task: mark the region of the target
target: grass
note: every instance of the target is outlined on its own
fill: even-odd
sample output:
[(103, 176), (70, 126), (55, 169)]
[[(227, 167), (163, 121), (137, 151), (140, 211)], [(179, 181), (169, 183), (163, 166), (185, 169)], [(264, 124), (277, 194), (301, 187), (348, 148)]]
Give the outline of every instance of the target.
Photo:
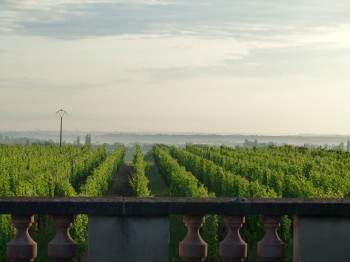
[(147, 162), (146, 172), (145, 172), (148, 179), (149, 179), (149, 183), (148, 187), (150, 190), (152, 195), (156, 196), (157, 197), (169, 197), (170, 195), (170, 191), (168, 186), (155, 165), (154, 162)]
[[(169, 230), (170, 234), (169, 249), (169, 262), (178, 262), (183, 261), (178, 254), (178, 248), (179, 242), (183, 240), (186, 235), (187, 231), (182, 221), (182, 216), (176, 215), (178, 216), (170, 216), (169, 221)], [(170, 191), (168, 186), (166, 182), (153, 161), (148, 156), (147, 161), (146, 175), (149, 180), (149, 184), (148, 186), (151, 191), (151, 194), (157, 197), (170, 197)]]

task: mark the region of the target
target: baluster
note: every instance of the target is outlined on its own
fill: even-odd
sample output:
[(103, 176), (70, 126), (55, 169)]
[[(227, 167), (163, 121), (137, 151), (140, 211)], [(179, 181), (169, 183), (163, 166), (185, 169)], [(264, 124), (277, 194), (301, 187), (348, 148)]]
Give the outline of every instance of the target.
[(76, 244), (71, 237), (69, 233), (69, 229), (73, 220), (73, 216), (66, 215), (68, 216), (52, 216), (52, 220), (57, 230), (56, 235), (53, 240), (49, 243), (48, 248), (48, 255), (52, 261), (57, 262), (71, 262), (76, 255)]
[(185, 216), (183, 217), (183, 221), (188, 230), (187, 234), (183, 241), (179, 242), (179, 255), (184, 261), (189, 262), (198, 262), (203, 261), (207, 256), (207, 243), (201, 238), (199, 230), (204, 222), (204, 216)]
[(277, 262), (281, 260), (283, 256), (284, 252), (284, 244), (281, 240), (278, 235), (277, 230), (280, 226), (281, 216), (262, 216), (261, 219), (266, 231), (265, 235), (261, 241), (257, 245), (257, 253), (259, 258), (264, 262)]
[(219, 254), (223, 262), (241, 262), (247, 255), (247, 243), (243, 241), (240, 235), (239, 231), (245, 221), (244, 217), (238, 216), (224, 216), (224, 223), (228, 229), (228, 233), (225, 239), (220, 243), (219, 248)]
[(30, 236), (28, 231), (34, 221), (34, 215), (11, 215), (11, 219), (13, 224), (16, 229), (16, 234), (14, 238), (7, 244), (7, 255), (11, 262), (27, 262), (34, 261), (37, 255), (37, 243), (33, 241), (33, 240)]

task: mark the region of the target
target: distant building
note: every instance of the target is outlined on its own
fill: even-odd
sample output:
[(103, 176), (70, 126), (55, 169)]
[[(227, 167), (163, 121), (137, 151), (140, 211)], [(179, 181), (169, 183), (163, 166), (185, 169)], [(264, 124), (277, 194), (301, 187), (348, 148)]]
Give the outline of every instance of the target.
[(89, 134), (87, 134), (85, 140), (85, 145), (91, 145), (91, 135)]
[(76, 142), (79, 147), (80, 144), (80, 138), (81, 137), (77, 136), (77, 142)]
[(347, 140), (347, 151), (350, 151), (350, 140)]
[(256, 147), (258, 146), (258, 142), (256, 138), (254, 141), (250, 141), (247, 139), (245, 139), (245, 141), (243, 145), (243, 147), (247, 148)]

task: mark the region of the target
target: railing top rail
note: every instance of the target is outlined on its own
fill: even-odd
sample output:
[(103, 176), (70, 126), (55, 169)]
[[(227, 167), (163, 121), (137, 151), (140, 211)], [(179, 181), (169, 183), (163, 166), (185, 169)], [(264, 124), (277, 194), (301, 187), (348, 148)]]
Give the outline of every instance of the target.
[(99, 198), (83, 197), (59, 198), (31, 197), (0, 197), (0, 214), (41, 214), (45, 215), (75, 214), (102, 215), (135, 216), (163, 216), (179, 214), (197, 215), (210, 214), (237, 215), (251, 215), (255, 214), (274, 215), (292, 215), (315, 216), (350, 216), (350, 199), (299, 199), (295, 198), (291, 199), (283, 198), (277, 199), (255, 198), (158, 198), (110, 197)]

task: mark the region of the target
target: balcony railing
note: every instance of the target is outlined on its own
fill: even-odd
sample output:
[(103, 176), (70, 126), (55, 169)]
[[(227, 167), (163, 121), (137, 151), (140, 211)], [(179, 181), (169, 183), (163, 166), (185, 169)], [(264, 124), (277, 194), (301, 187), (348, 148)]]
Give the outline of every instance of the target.
[[(289, 215), (293, 218), (294, 260), (299, 262), (328, 261), (350, 261), (350, 200), (346, 199), (258, 199), (228, 198), (126, 198), (122, 197), (114, 198), (42, 198), (0, 197), (0, 214), (11, 214), (12, 221), (16, 229), (16, 236), (8, 243), (7, 252), (10, 261), (33, 261), (37, 254), (37, 246), (27, 231), (33, 222), (34, 214), (43, 215), (50, 215), (57, 230), (55, 238), (48, 245), (48, 255), (52, 261), (72, 261), (76, 254), (76, 244), (69, 234), (69, 228), (76, 214), (87, 214), (93, 223), (101, 222), (100, 218), (115, 219), (122, 219), (123, 223), (121, 228), (127, 233), (131, 224), (127, 221), (137, 218), (138, 230), (142, 239), (143, 228), (152, 227), (152, 234), (158, 234), (158, 218), (167, 220), (170, 215), (183, 215), (183, 221), (188, 230), (187, 236), (179, 244), (179, 255), (185, 261), (204, 261), (208, 251), (207, 245), (201, 237), (199, 230), (204, 222), (204, 215), (209, 214), (223, 215), (228, 231), (226, 238), (219, 244), (219, 255), (223, 261), (243, 261), (247, 254), (247, 245), (240, 236), (240, 229), (243, 225), (245, 216), (250, 215), (261, 215), (261, 220), (266, 232), (264, 237), (257, 244), (257, 255), (261, 261), (281, 261), (284, 251), (284, 244), (278, 236), (277, 230), (284, 215)], [(128, 253), (136, 254), (138, 249), (130, 247), (118, 250), (111, 261), (139, 261), (128, 257)], [(100, 252), (96, 259), (92, 253), (88, 261), (108, 261), (108, 258), (101, 258)], [(155, 251), (147, 247), (151, 243), (146, 240), (142, 244), (151, 252)], [(112, 231), (119, 226), (114, 223), (107, 230)], [(144, 261), (158, 261), (156, 260), (147, 260), (147, 254), (143, 253)], [(89, 243), (94, 236), (89, 230)], [(155, 220), (156, 224), (148, 224), (144, 222)], [(111, 245), (118, 243), (109, 241)], [(165, 239), (159, 241), (167, 241), (165, 234)]]

